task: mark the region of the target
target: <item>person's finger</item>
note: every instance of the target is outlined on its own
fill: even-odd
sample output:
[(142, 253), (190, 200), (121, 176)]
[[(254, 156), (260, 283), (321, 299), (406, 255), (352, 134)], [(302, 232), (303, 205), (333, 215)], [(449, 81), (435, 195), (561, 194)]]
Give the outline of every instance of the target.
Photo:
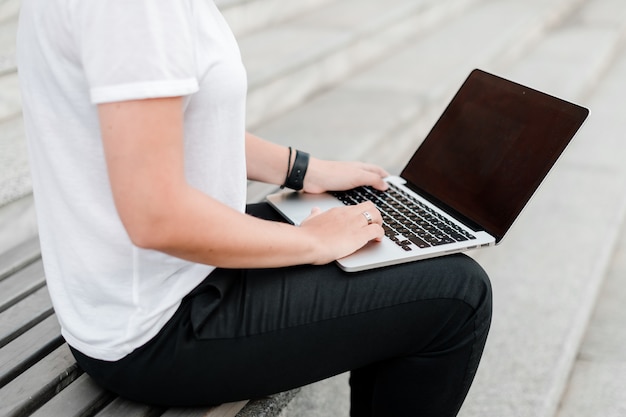
[(378, 175), (382, 178), (388, 177), (390, 174), (383, 168), (377, 165), (371, 164), (364, 164), (364, 169), (365, 169)]
[(382, 227), (383, 222), (382, 215), (373, 203), (368, 201), (355, 206), (362, 210), (360, 213), (366, 223), (364, 228), (367, 234), (367, 241), (376, 241), (380, 242), (384, 236), (384, 230)]
[(371, 232), (372, 237), (368, 240), (373, 240), (379, 242), (384, 238), (384, 230), (381, 225), (377, 224), (372, 224), (367, 227)]
[(388, 183), (381, 177), (375, 175), (371, 177), (373, 178), (372, 179), (369, 185), (375, 189), (380, 191), (384, 191), (388, 189), (389, 187)]
[(363, 167), (364, 171), (367, 171), (367, 179), (368, 185), (378, 190), (384, 191), (388, 188), (388, 184), (383, 180), (390, 175), (387, 171), (382, 168), (378, 166), (369, 164), (365, 164)]
[(354, 206), (366, 222), (365, 226), (369, 225), (374, 224), (382, 225), (383, 222), (381, 213), (371, 201), (367, 201)]
[(376, 223), (372, 223), (360, 229), (360, 233), (362, 233), (364, 237), (363, 240), (365, 242), (375, 241), (379, 242), (383, 239), (384, 235), (384, 230), (380, 224)]

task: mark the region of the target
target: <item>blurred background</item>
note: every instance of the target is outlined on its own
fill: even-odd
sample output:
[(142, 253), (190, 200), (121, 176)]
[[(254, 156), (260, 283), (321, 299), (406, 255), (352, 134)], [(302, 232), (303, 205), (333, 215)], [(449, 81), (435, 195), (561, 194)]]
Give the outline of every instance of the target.
[[(311, 152), (316, 156), (337, 159), (362, 159), (380, 164), (395, 174), (405, 164), (470, 71), (476, 67), (590, 108), (589, 118), (500, 246), (470, 253), (491, 274), (494, 290), (494, 320), (481, 367), (460, 416), (467, 417), (596, 417), (626, 416), (626, 248), (622, 226), (626, 205), (626, 45), (626, 1), (615, 0), (216, 0), (238, 39), (249, 79), (248, 129), (265, 138)], [(22, 121), (15, 60), (15, 36), (20, 0), (0, 0), (0, 254), (37, 234)], [(302, 389), (281, 416), (335, 416), (348, 415), (347, 375), (342, 375)], [(249, 201), (259, 201), (274, 188), (250, 182)], [(544, 237), (538, 241), (530, 239), (538, 234)]]

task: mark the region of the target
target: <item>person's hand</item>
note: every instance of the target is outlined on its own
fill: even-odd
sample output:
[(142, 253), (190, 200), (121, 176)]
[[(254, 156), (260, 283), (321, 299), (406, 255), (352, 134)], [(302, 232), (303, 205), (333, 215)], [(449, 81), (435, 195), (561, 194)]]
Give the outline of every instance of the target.
[(310, 234), (317, 243), (315, 247), (316, 259), (314, 264), (325, 264), (349, 255), (362, 247), (371, 241), (380, 241), (384, 236), (381, 214), (370, 201), (355, 205), (335, 208), (322, 212), (317, 208), (313, 209), (310, 216), (301, 223), (300, 228)]
[(382, 179), (390, 175), (384, 169), (375, 165), (361, 162), (328, 161), (311, 157), (304, 181), (303, 191), (310, 193), (321, 193), (327, 191), (341, 191), (367, 185), (379, 190), (386, 190), (389, 185)]

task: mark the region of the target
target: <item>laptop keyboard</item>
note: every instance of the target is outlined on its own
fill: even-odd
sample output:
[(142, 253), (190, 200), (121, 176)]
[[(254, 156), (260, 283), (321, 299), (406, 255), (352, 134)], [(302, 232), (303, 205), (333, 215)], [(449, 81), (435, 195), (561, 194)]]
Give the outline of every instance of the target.
[(406, 251), (410, 251), (416, 248), (426, 248), (454, 242), (471, 240), (475, 237), (429, 207), (392, 184), (390, 184), (389, 190), (381, 191), (368, 187), (359, 187), (351, 190), (330, 193), (346, 205), (354, 205), (368, 200), (373, 202), (382, 214), (385, 235)]

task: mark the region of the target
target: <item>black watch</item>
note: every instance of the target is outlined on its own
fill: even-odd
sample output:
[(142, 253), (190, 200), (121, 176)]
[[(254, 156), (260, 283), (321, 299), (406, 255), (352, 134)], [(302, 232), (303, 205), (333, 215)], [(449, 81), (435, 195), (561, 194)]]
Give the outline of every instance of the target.
[(294, 190), (302, 190), (305, 176), (307, 171), (310, 156), (308, 153), (296, 150), (296, 155), (292, 169), (285, 181), (284, 186)]

